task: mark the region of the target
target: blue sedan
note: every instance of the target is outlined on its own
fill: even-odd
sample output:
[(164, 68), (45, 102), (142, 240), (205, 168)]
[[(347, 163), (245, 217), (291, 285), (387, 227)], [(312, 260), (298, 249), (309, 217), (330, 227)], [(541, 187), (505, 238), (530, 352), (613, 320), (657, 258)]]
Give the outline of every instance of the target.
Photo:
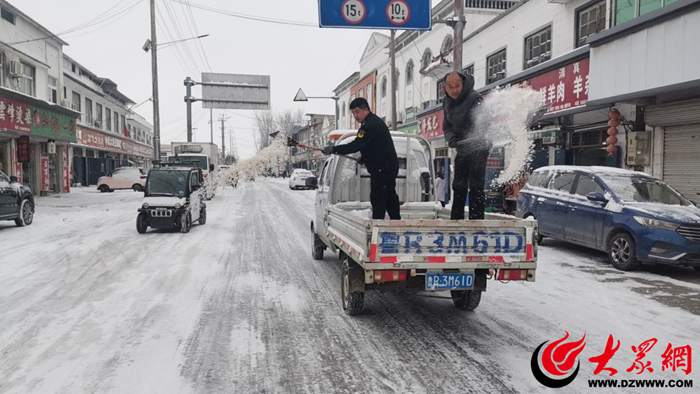
[(663, 182), (644, 173), (605, 167), (551, 166), (535, 170), (521, 191), (518, 200), (516, 216), (523, 218), (535, 218), (538, 222), (538, 242), (547, 237), (607, 252), (613, 267), (627, 272), (638, 268), (642, 262), (662, 262), (691, 266), (700, 271), (700, 209), (691, 201)]

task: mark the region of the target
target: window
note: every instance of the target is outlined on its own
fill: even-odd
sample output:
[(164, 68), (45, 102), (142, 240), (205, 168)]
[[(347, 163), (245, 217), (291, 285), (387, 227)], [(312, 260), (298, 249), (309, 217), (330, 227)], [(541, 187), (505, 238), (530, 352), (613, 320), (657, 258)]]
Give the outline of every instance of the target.
[(49, 98), (52, 103), (57, 103), (58, 95), (58, 83), (57, 78), (55, 78), (50, 76), (49, 75), (48, 80)]
[[(121, 115), (121, 126), (125, 128), (126, 129), (126, 120), (124, 115)], [(125, 130), (115, 130), (120, 134), (122, 134), (124, 132), (126, 135)]]
[(678, 0), (617, 0), (615, 4), (615, 11), (614, 24), (617, 25), (627, 22), (639, 16), (644, 15), (677, 1)]
[(432, 52), (429, 50), (431, 49), (426, 49), (423, 55), (421, 63), (421, 69), (425, 69), (432, 61)]
[(506, 51), (505, 49), (492, 55), (487, 58), (487, 84), (493, 83), (505, 78), (506, 76)]
[(592, 192), (602, 193), (603, 195), (604, 191), (592, 177), (588, 176), (582, 175), (579, 179), (576, 191), (576, 195), (585, 196)]
[(81, 95), (76, 92), (72, 92), (72, 109), (76, 111), (81, 112)]
[(412, 60), (409, 60), (409, 61), (406, 68), (406, 85), (408, 86), (412, 84), (413, 82), (413, 74), (414, 64)]
[(372, 105), (372, 91), (373, 85), (372, 83), (368, 83), (366, 87), (367, 94), (366, 99), (367, 99), (369, 104)]
[(436, 98), (437, 96), (437, 101), (440, 105), (444, 100), (444, 98), (446, 94), (444, 88), (445, 83), (443, 78), (438, 81), (437, 86), (437, 92)]
[(387, 93), (387, 82), (388, 84), (387, 78), (385, 75), (382, 79), (381, 86), (381, 98), (385, 98)]
[(364, 89), (362, 88), (360, 88), (358, 92), (358, 97), (360, 97), (364, 98)]
[(110, 131), (112, 130), (112, 124), (111, 126), (112, 119), (111, 110), (108, 108), (106, 108), (106, 117), (105, 121), (107, 130)]
[(0, 86), (4, 87), (5, 85), (5, 62), (6, 60), (4, 52), (0, 52)]
[(25, 63), (21, 62), (20, 63), (19, 89), (19, 91), (23, 93), (31, 96), (35, 96), (36, 92), (35, 87), (35, 68)]
[(556, 173), (550, 184), (550, 189), (570, 193), (572, 185), (576, 177), (576, 173)]
[(16, 17), (14, 13), (3, 7), (1, 9), (1, 18), (13, 24), (17, 23), (16, 22)]
[(85, 98), (85, 107), (86, 119), (86, 123), (91, 124), (93, 123), (93, 104), (91, 100), (87, 98)]
[(525, 60), (524, 69), (527, 69), (551, 59), (551, 39), (552, 29), (550, 25), (548, 27), (533, 34), (525, 39)]
[(121, 134), (119, 127), (119, 115), (115, 110), (114, 115), (114, 132)]
[(443, 41), (441, 48), (441, 54), (444, 54), (453, 50), (453, 36), (451, 35), (447, 35)]
[(103, 108), (101, 104), (96, 104), (95, 126), (98, 127), (102, 128), (103, 114)]
[(474, 74), (474, 66), (472, 63), (472, 65), (467, 67), (462, 70), (462, 73), (466, 75), (470, 75), (473, 76)]
[(602, 1), (593, 5), (578, 11), (576, 20), (577, 26), (576, 46), (579, 47), (585, 45), (588, 37), (594, 34), (606, 29), (606, 1)]
[(535, 187), (544, 187), (545, 185), (545, 181), (547, 180), (548, 176), (548, 172), (542, 171), (538, 171), (540, 172), (533, 172), (530, 176), (527, 182), (528, 186)]

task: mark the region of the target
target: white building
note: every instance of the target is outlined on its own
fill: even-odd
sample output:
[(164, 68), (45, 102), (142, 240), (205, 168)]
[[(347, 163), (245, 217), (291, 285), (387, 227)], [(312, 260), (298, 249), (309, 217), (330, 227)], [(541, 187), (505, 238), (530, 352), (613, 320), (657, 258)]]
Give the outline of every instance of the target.
[(135, 165), (148, 168), (153, 153), (152, 144), (152, 126), (129, 108), (136, 103), (118, 90), (117, 84), (109, 78), (100, 77), (70, 57), (64, 55), (63, 67), (65, 84), (62, 94), (63, 104), (80, 113), (76, 134), (76, 145), (73, 151), (73, 168), (77, 181), (83, 185), (95, 185), (100, 176), (107, 175), (117, 167)]
[(67, 44), (7, 1), (0, 0), (0, 169), (8, 175), (17, 177), (19, 181), (30, 187), (35, 194), (68, 192), (70, 184), (70, 157), (69, 144), (76, 141), (75, 128), (76, 112), (60, 106), (60, 92), (63, 87), (63, 46)]

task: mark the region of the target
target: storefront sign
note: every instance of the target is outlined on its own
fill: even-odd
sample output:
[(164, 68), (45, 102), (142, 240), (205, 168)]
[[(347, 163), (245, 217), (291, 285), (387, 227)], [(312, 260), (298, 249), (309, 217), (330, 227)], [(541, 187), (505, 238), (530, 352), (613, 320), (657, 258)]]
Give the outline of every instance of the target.
[(18, 163), (28, 163), (30, 160), (30, 146), (29, 139), (27, 136), (23, 136), (17, 139), (17, 147)]
[(153, 149), (134, 142), (122, 139), (118, 137), (106, 136), (102, 134), (85, 128), (77, 127), (76, 134), (77, 143), (101, 150), (106, 150), (114, 152), (142, 157), (152, 157), (153, 153)]
[(444, 135), (443, 131), (443, 127), (444, 111), (441, 109), (431, 113), (418, 118), (418, 126), (421, 136), (427, 139), (442, 137)]
[(50, 191), (50, 183), (49, 156), (45, 154), (41, 155), (41, 179), (42, 191)]
[(31, 110), (28, 104), (21, 103), (16, 101), (0, 97), (0, 128), (7, 130), (25, 132), (31, 132)]
[(419, 134), (419, 128), (417, 123), (415, 124), (403, 127), (398, 127), (398, 131), (408, 134), (415, 135)]
[(32, 107), (32, 112), (31, 133), (53, 139), (71, 142), (76, 142), (76, 119), (66, 115), (64, 115), (48, 110)]
[(552, 105), (547, 113), (551, 113), (585, 106), (588, 100), (589, 84), (589, 59), (587, 58), (566, 65), (556, 69), (524, 81), (519, 85), (524, 87), (528, 86), (535, 90), (539, 90), (543, 98), (544, 103)]
[(67, 194), (68, 193), (70, 192), (70, 169), (68, 157), (66, 148), (64, 148), (63, 151), (63, 167), (64, 189)]

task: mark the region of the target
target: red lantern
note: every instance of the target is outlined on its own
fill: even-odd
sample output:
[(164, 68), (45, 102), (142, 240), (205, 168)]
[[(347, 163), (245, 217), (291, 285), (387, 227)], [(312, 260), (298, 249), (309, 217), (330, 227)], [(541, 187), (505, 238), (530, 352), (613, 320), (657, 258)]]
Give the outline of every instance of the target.
[(609, 136), (606, 141), (608, 145), (613, 145), (617, 144), (618, 140), (615, 136)]
[(621, 116), (618, 110), (616, 109), (612, 109), (609, 115), (610, 119), (619, 119)]
[(612, 127), (607, 130), (607, 134), (610, 136), (615, 136), (619, 133), (618, 132), (617, 128)]
[(617, 119), (612, 118), (607, 122), (608, 126), (614, 128), (619, 126), (620, 124), (619, 120)]
[(610, 155), (614, 154), (617, 150), (618, 149), (617, 146), (613, 145), (608, 145), (606, 149), (606, 150)]

